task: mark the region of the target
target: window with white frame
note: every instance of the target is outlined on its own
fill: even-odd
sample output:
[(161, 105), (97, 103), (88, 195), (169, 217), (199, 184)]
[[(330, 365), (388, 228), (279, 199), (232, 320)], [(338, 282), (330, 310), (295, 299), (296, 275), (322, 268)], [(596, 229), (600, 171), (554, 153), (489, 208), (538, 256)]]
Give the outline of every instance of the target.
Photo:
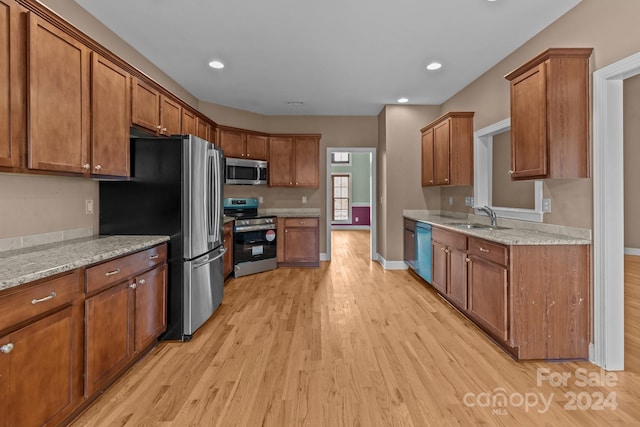
[(351, 157), (349, 152), (334, 152), (332, 153), (331, 154), (331, 163), (334, 164), (343, 165), (347, 165), (351, 164)]
[(336, 174), (332, 176), (332, 203), (333, 207), (332, 212), (333, 212), (332, 219), (334, 221), (343, 221), (348, 222), (350, 219), (350, 175)]

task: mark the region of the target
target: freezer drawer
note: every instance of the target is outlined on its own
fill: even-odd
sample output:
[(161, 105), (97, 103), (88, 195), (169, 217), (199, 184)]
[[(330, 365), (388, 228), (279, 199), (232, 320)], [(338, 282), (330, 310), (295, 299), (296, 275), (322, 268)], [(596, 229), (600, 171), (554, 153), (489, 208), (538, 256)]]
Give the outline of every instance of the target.
[(205, 255), (184, 263), (184, 280), (183, 340), (187, 341), (195, 331), (207, 321), (222, 302), (223, 296), (223, 257), (225, 250), (222, 246)]

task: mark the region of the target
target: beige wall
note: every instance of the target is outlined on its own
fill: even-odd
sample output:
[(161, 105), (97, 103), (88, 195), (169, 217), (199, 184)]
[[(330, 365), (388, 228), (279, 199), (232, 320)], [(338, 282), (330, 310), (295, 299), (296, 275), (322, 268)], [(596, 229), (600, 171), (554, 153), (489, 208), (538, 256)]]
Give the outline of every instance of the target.
[(387, 105), (385, 109), (384, 119), (385, 145), (384, 154), (381, 158), (385, 172), (384, 176), (380, 176), (384, 187), (378, 196), (383, 198), (380, 211), (385, 211), (385, 228), (386, 241), (379, 244), (378, 251), (387, 261), (397, 261), (403, 259), (403, 226), (402, 211), (408, 209), (440, 209), (440, 188), (423, 189), (421, 185), (421, 156), (420, 129), (438, 117), (440, 109), (438, 106), (409, 106)]
[(624, 80), (624, 144), (623, 148), (624, 154), (624, 247), (640, 249), (640, 131), (640, 75)]
[[(501, 120), (509, 116), (509, 83), (502, 77), (548, 47), (593, 47), (594, 51), (591, 61), (591, 69), (596, 70), (639, 51), (640, 51), (640, 28), (637, 24), (637, 18), (640, 14), (640, 2), (629, 0), (603, 1), (598, 0), (584, 0), (574, 8), (446, 102), (442, 107), (442, 112), (451, 111), (475, 111), (475, 129), (479, 129)], [(544, 197), (552, 198), (552, 213), (544, 216), (545, 222), (562, 225), (592, 228), (592, 184), (590, 178), (580, 180), (554, 180), (546, 181), (544, 187)]]
[[(0, 239), (81, 228), (92, 228), (97, 231), (98, 213), (98, 182), (89, 179), (70, 177), (58, 177), (42, 175), (25, 175), (0, 173)], [(94, 215), (85, 215), (85, 198), (94, 200)]]

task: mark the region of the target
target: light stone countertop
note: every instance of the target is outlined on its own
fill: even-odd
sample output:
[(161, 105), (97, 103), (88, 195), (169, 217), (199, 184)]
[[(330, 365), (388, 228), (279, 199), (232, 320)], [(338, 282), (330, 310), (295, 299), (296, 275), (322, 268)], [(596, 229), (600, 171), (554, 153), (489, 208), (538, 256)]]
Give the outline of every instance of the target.
[(274, 215), (280, 217), (321, 217), (321, 210), (318, 208), (272, 208), (270, 209), (260, 209), (259, 212), (262, 215)]
[(0, 291), (16, 286), (96, 263), (151, 247), (169, 240), (169, 236), (97, 236), (54, 243), (15, 250), (0, 252)]
[(416, 221), (430, 224), (438, 227), (470, 236), (492, 241), (506, 245), (591, 245), (590, 230), (534, 223), (526, 223), (522, 221), (498, 219), (498, 226), (510, 227), (506, 229), (497, 229), (493, 230), (483, 229), (468, 229), (456, 227), (456, 225), (470, 223), (489, 224), (488, 217), (476, 215), (456, 215), (442, 214), (425, 211), (403, 211), (403, 216)]

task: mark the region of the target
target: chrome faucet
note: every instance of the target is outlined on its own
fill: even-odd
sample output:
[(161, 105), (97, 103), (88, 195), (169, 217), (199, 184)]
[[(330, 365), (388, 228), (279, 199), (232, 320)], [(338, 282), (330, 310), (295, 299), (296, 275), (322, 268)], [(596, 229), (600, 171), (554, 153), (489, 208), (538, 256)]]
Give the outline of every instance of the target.
[(481, 207), (478, 209), (484, 212), (490, 217), (491, 225), (493, 227), (497, 227), (497, 219), (496, 214), (494, 210), (487, 206), (483, 206), (485, 207)]

